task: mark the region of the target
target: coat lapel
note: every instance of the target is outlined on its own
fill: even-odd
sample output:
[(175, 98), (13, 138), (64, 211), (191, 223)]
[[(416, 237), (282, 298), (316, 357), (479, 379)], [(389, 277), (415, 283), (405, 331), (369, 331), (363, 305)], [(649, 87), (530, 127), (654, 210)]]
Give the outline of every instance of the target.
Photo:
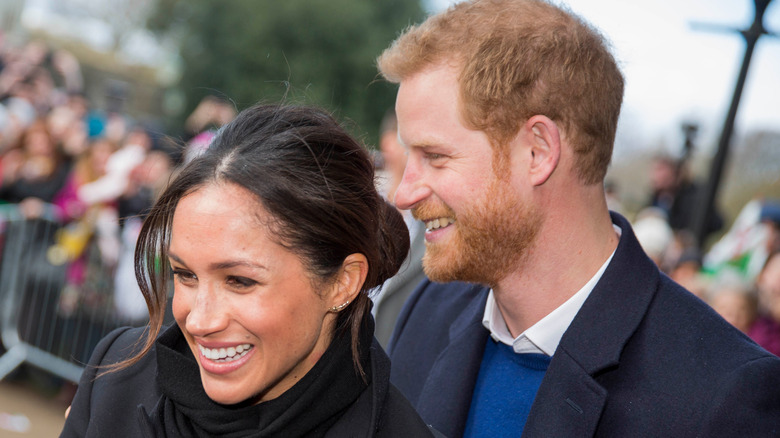
[(629, 223), (623, 217), (613, 214), (612, 221), (622, 229), (622, 236), (611, 263), (563, 336), (537, 394), (522, 437), (565, 436), (585, 437), (594, 435), (608, 395), (607, 390), (600, 385), (594, 377), (605, 370), (618, 365), (622, 350), (643, 319), (658, 286), (660, 277), (658, 269), (645, 254), (635, 237)]
[(588, 437), (593, 436), (607, 398), (607, 391), (579, 366), (575, 360), (564, 352), (556, 352), (536, 397), (521, 437)]
[(446, 436), (462, 436), (468, 414), (473, 390), (479, 370), (488, 332), (482, 325), (482, 320), (488, 289), (483, 288), (453, 323), (449, 331), (450, 343), (437, 358), (426, 381), (417, 404), (421, 415), (425, 419)]

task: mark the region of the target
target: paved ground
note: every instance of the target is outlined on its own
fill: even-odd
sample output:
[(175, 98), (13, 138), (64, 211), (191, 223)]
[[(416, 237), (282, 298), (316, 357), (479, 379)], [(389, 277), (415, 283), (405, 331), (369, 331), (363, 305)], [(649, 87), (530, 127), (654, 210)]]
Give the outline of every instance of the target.
[(60, 386), (59, 382), (39, 372), (22, 369), (0, 382), (0, 438), (45, 438), (58, 437), (64, 422), (63, 414), (72, 396), (73, 385)]

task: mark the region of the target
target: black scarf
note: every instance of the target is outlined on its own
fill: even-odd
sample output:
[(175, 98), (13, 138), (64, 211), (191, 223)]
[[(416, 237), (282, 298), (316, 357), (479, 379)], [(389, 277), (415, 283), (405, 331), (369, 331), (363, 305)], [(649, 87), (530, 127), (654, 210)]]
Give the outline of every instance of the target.
[[(139, 406), (139, 418), (141, 427), (147, 437), (269, 437), (274, 436), (297, 437), (321, 437), (366, 388), (367, 384), (357, 375), (352, 359), (350, 334), (336, 335), (327, 350), (311, 370), (291, 388), (277, 398), (257, 405), (240, 404), (228, 406), (216, 403), (208, 397), (202, 385), (198, 366), (178, 326), (174, 324), (159, 337), (156, 344), (158, 372), (157, 381), (163, 395), (149, 415)], [(369, 316), (364, 322), (360, 337), (360, 359), (367, 381), (371, 382), (371, 370), (369, 350), (373, 334), (373, 322)]]

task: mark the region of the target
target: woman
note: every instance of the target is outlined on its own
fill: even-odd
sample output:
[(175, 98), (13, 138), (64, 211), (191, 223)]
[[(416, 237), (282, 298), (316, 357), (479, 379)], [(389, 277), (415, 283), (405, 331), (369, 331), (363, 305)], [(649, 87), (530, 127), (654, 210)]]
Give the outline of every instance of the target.
[(748, 335), (766, 350), (776, 355), (780, 355), (780, 251), (770, 254), (756, 280), (756, 287), (758, 291), (759, 314), (748, 331)]
[(71, 166), (59, 147), (51, 136), (44, 120), (38, 119), (31, 124), (19, 139), (18, 146), (6, 152), (2, 158), (2, 183), (0, 183), (0, 200), (10, 203), (19, 204), (20, 211), (25, 217), (32, 218), (40, 217), (44, 212), (45, 204), (52, 202), (56, 195), (64, 186), (70, 172)]
[[(311, 108), (259, 106), (246, 110), (221, 130), (206, 153), (183, 168), (153, 207), (141, 230), (136, 255), (136, 272), (150, 312), (149, 337), (137, 329), (119, 329), (108, 336), (98, 345), (81, 382), (61, 436), (285, 436), (429, 436), (433, 434), (389, 381), (389, 360), (374, 339), (368, 291), (396, 273), (408, 250), (408, 234), (400, 214), (380, 198), (374, 187), (373, 168), (367, 153), (326, 114)], [(176, 323), (157, 336), (161, 328), (169, 278), (160, 261), (171, 264), (174, 286), (172, 310)]]

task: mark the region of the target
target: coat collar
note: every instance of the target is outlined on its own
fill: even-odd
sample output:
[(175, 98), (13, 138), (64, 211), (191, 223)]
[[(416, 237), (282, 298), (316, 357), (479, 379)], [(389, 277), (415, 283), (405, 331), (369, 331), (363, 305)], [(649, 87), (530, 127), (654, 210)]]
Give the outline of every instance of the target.
[(620, 215), (612, 213), (612, 221), (622, 229), (622, 235), (612, 261), (596, 286), (563, 336), (538, 392), (527, 421), (523, 437), (548, 436), (593, 436), (607, 397), (607, 391), (593, 378), (597, 373), (617, 365), (623, 348), (634, 333), (644, 317), (657, 289), (660, 276), (658, 269), (645, 254), (637, 240), (628, 221)]
[[(613, 222), (624, 230), (612, 261), (591, 295), (585, 303), (562, 338), (559, 348), (578, 360), (585, 372), (594, 374), (606, 368), (617, 364), (623, 348), (642, 320), (658, 286), (660, 275), (656, 266), (645, 254), (635, 236), (628, 221), (621, 216), (613, 213)], [(614, 311), (617, 303), (620, 303), (620, 311)]]
[(326, 434), (324, 438), (351, 436), (358, 430), (367, 432), (365, 436), (372, 437), (381, 426), (382, 412), (389, 389), (389, 379), (390, 361), (374, 337), (370, 350), (370, 361), (372, 380), (368, 387)]

